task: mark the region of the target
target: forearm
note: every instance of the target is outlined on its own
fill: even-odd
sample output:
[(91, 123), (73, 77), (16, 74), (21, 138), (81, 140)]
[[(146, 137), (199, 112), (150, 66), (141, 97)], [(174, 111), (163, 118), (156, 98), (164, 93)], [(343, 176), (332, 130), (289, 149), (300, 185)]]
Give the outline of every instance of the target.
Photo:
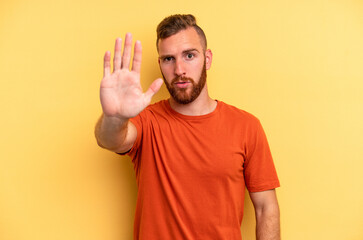
[(103, 114), (98, 121), (95, 128), (95, 134), (97, 141), (98, 145), (111, 151), (115, 151), (121, 148), (126, 138), (128, 129), (128, 119), (123, 120), (119, 118), (115, 117), (107, 117)]
[[(135, 41), (134, 53), (132, 61), (132, 68), (130, 71), (132, 43), (132, 36), (130, 33), (125, 35), (124, 49), (122, 52), (122, 40), (118, 37), (115, 43), (113, 65), (113, 71), (111, 71), (111, 53), (106, 51), (104, 57), (104, 72), (100, 87), (100, 98), (103, 114), (97, 123), (95, 129), (95, 134), (98, 145), (109, 150), (120, 153), (125, 153), (131, 149), (137, 138), (137, 128), (129, 119), (138, 115), (150, 104), (152, 96), (158, 91), (163, 83), (162, 79), (156, 79), (145, 93), (142, 92), (140, 81), (140, 73), (142, 53), (141, 41)], [(109, 116), (122, 116), (121, 118)]]
[(280, 219), (279, 208), (277, 204), (275, 205), (267, 206), (261, 209), (257, 209), (256, 212), (256, 240), (280, 240)]

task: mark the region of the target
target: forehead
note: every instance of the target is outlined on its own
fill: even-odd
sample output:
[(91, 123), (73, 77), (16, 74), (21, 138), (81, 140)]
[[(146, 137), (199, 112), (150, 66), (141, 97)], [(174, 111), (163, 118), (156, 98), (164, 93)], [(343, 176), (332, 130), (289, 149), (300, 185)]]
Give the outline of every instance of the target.
[(200, 38), (198, 34), (194, 28), (191, 27), (184, 30), (182, 30), (175, 34), (169, 37), (164, 39), (160, 39), (158, 43), (159, 53), (159, 55), (171, 55), (176, 54), (182, 52), (186, 49), (196, 49), (202, 52), (202, 46)]

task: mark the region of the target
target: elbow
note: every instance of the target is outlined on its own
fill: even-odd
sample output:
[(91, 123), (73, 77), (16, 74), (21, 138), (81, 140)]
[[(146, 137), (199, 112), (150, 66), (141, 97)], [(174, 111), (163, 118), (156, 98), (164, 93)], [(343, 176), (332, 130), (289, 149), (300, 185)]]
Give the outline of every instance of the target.
[(279, 219), (280, 217), (280, 212), (279, 207), (277, 203), (273, 203), (275, 204), (267, 204), (260, 207), (255, 208), (256, 219), (269, 218)]
[(102, 148), (106, 148), (101, 142), (99, 139), (99, 137), (98, 139), (96, 135), (96, 141), (98, 146)]

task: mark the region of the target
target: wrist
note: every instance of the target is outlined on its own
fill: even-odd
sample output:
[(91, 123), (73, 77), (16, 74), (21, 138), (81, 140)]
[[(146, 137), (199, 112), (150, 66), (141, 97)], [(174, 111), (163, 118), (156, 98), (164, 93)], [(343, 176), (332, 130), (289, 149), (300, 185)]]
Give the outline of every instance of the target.
[(103, 119), (108, 122), (117, 123), (123, 123), (128, 121), (130, 119), (128, 118), (116, 115), (108, 115), (104, 113), (103, 114)]
[(105, 130), (106, 129), (110, 129), (117, 130), (122, 128), (126, 126), (124, 125), (127, 125), (129, 119), (128, 118), (124, 118), (117, 116), (109, 116), (105, 114), (103, 114), (102, 120), (102, 124)]

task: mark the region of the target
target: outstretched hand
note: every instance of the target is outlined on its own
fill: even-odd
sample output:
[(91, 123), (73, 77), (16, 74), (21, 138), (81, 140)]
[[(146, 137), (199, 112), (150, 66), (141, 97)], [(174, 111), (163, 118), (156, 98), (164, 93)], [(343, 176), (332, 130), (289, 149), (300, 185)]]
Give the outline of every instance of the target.
[(111, 66), (110, 62), (111, 54), (108, 50), (104, 56), (104, 75), (101, 82), (100, 93), (100, 99), (104, 115), (108, 117), (117, 117), (121, 119), (128, 119), (136, 116), (150, 104), (152, 96), (159, 90), (163, 82), (162, 78), (156, 79), (144, 94), (140, 83), (140, 74), (142, 54), (142, 49), (140, 40), (135, 42), (134, 51), (134, 55), (132, 63), (132, 69), (130, 70), (132, 39), (132, 34), (126, 34), (124, 48), (123, 52), (121, 54), (122, 46), (122, 40), (119, 38), (116, 39), (114, 52), (113, 65), (113, 71), (111, 74)]

